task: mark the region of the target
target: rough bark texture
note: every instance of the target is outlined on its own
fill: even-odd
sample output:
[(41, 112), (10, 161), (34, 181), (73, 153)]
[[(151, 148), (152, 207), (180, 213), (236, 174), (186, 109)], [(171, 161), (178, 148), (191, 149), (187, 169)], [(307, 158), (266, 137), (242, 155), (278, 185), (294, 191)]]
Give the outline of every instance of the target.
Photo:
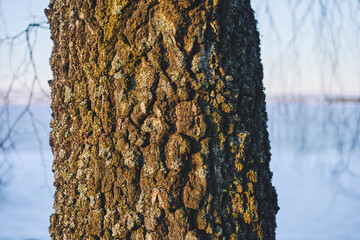
[(170, 0), (52, 0), (46, 12), (49, 19), (54, 46), (51, 61), (54, 77), (52, 85), (52, 105), (53, 112), (51, 142), (54, 158), (53, 168), (56, 188), (54, 208), (55, 212), (51, 217), (50, 234), (54, 239), (275, 239), (275, 215), (277, 211), (277, 197), (271, 182), (269, 142), (266, 123), (267, 119), (262, 81), (262, 66), (260, 60), (259, 38), (253, 13), (249, 0), (224, 0), (220, 1)]

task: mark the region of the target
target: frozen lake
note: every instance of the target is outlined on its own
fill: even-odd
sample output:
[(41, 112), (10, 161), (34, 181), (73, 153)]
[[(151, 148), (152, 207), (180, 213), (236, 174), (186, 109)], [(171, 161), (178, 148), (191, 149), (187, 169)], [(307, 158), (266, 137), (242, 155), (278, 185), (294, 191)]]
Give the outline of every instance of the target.
[[(355, 103), (337, 104), (326, 104), (272, 103), (268, 105), (269, 119), (269, 128), (272, 150), (272, 163), (271, 168), (274, 173), (273, 183), (278, 191), (280, 210), (277, 216), (277, 239), (283, 240), (330, 239), (360, 239), (360, 141), (359, 137), (360, 127), (360, 105)], [(0, 193), (0, 240), (11, 239), (49, 239), (48, 229), (49, 221), (49, 216), (52, 212), (52, 200), (53, 194), (51, 166), (52, 156), (48, 143), (48, 137), (50, 117), (51, 112), (48, 106), (39, 104), (32, 107), (32, 111), (37, 118), (34, 123), (37, 127), (38, 135), (42, 143), (39, 147), (38, 139), (34, 133), (29, 116), (25, 115), (18, 125), (12, 142), (16, 143), (15, 149), (7, 151), (5, 155), (0, 155), (0, 170), (10, 166), (5, 161), (11, 162), (11, 167), (4, 172), (0, 172), (6, 182)], [(24, 106), (11, 106), (10, 113), (20, 112)], [(3, 122), (4, 115), (0, 115)], [(0, 131), (7, 126), (3, 125)]]

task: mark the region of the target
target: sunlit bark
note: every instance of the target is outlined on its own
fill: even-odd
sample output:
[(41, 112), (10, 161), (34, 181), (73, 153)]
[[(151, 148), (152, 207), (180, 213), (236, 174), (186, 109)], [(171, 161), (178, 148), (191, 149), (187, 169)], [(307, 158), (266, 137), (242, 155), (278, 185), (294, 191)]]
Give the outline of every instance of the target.
[(249, 1), (231, 0), (211, 1), (100, 0), (96, 1), (52, 0), (46, 12), (51, 28), (54, 45), (51, 61), (54, 77), (52, 85), (52, 106), (53, 112), (51, 144), (54, 155), (55, 193), (54, 213), (51, 217), (50, 233), (53, 239), (275, 239), (275, 215), (278, 209), (276, 195), (271, 183), (269, 142), (266, 127), (265, 97), (263, 91), (258, 32)]

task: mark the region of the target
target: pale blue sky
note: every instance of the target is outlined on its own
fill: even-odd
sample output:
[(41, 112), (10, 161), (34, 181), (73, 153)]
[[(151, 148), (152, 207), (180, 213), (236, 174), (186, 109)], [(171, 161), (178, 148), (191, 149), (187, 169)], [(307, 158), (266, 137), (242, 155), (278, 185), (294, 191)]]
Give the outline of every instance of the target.
[[(262, 59), (264, 66), (264, 82), (267, 95), (292, 94), (347, 94), (360, 96), (360, 77), (359, 73), (360, 63), (360, 39), (359, 35), (360, 29), (359, 3), (355, 0), (323, 1), (305, 0), (301, 1), (283, 0), (272, 1), (268, 0), (252, 0), (253, 7), (256, 11), (261, 39)], [(13, 35), (25, 29), (32, 20), (46, 20), (43, 14), (43, 9), (48, 5), (48, 0), (20, 0), (16, 1), (0, 0), (2, 5), (2, 13), (7, 25), (7, 31), (9, 35)], [(40, 80), (42, 81), (42, 85), (48, 92), (47, 80), (52, 78), (48, 61), (52, 45), (48, 29), (39, 29), (37, 33), (37, 43), (34, 50), (34, 55)], [(3, 45), (0, 49), (0, 78), (9, 77), (8, 67), (8, 49)], [(29, 79), (32, 79), (31, 71), (17, 79), (16, 88), (29, 87)], [(15, 46), (12, 56), (14, 65), (20, 61), (24, 53), (24, 46)], [(0, 36), (4, 36), (5, 29), (3, 24), (0, 20)], [(9, 84), (1, 80), (0, 90), (4, 90)], [(321, 8), (319, 2), (328, 2), (327, 8)], [(294, 28), (298, 36), (289, 44), (294, 36)], [(272, 4), (269, 7), (271, 14), (268, 14), (267, 4)], [(339, 9), (334, 2), (338, 2)], [(298, 1), (301, 5), (295, 5)], [(320, 14), (326, 17), (320, 18)]]
[[(0, 21), (0, 37), (3, 37), (7, 31), (8, 36), (13, 36), (26, 29), (30, 22), (37, 22), (46, 21), (44, 14), (44, 10), (47, 6), (49, 0), (20, 0), (16, 1), (6, 0), (0, 0), (2, 9), (0, 9), (3, 18)], [(5, 45), (0, 46), (0, 91), (6, 91), (13, 76), (10, 70), (11, 66), (17, 74), (13, 90), (22, 92), (31, 88), (31, 84), (34, 77), (33, 71), (31, 71), (31, 66), (29, 66), (29, 72), (21, 63), (26, 52), (26, 44), (15, 44), (10, 55), (9, 52), (9, 47)], [(49, 64), (49, 59), (53, 42), (50, 39), (50, 33), (49, 29), (38, 29), (36, 35), (34, 32), (30, 33), (30, 38), (32, 41), (36, 39), (36, 43), (34, 46), (33, 53), (41, 86), (45, 91), (49, 92), (47, 81), (52, 78), (52, 75)], [(35, 84), (35, 92), (40, 92), (39, 84)], [(9, 57), (11, 57), (12, 66), (9, 65)], [(24, 36), (20, 41), (24, 42)], [(20, 65), (20, 71), (16, 71)], [(3, 27), (6, 23), (6, 28)]]

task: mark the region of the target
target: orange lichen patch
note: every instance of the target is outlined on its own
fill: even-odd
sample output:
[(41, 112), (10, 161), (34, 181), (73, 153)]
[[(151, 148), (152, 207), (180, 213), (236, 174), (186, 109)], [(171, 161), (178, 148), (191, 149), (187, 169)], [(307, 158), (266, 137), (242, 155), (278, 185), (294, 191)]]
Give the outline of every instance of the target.
[(245, 148), (244, 144), (247, 134), (247, 132), (245, 132), (238, 134), (238, 136), (240, 141), (240, 145), (238, 146), (238, 150), (235, 156), (235, 169), (239, 172), (243, 169), (243, 165), (240, 161), (245, 162), (245, 158), (244, 154)]
[(199, 210), (198, 214), (197, 219), (198, 228), (201, 230), (205, 230), (207, 225), (206, 219), (205, 216), (205, 211), (206, 210), (203, 209)]
[(236, 180), (232, 183), (235, 185), (235, 191), (239, 193), (242, 193), (243, 192), (243, 188), (238, 180)]
[(231, 135), (234, 131), (234, 122), (233, 121), (231, 122), (230, 123), (228, 130), (228, 134)]
[[(257, 222), (259, 221), (258, 211), (258, 204), (256, 200), (255, 201), (254, 190), (254, 186), (252, 182), (248, 182), (247, 185), (247, 191), (243, 193), (246, 197), (247, 201), (246, 205), (246, 209), (243, 213), (243, 219), (245, 223), (250, 224), (253, 226), (253, 230), (257, 235), (259, 239), (262, 239), (262, 232), (261, 223)], [(248, 177), (254, 173), (249, 173), (253, 171), (251, 169), (248, 173)]]
[(234, 217), (239, 217), (239, 214), (243, 214), (244, 210), (244, 198), (242, 192), (243, 192), (243, 188), (239, 180), (235, 180), (231, 186), (230, 194), (231, 198), (232, 207), (233, 211), (232, 212)]
[(258, 220), (257, 208), (257, 204), (254, 198), (254, 196), (252, 196), (248, 198), (247, 208), (243, 216), (244, 220), (248, 223), (253, 222), (257, 222)]
[(213, 113), (212, 111), (212, 115), (213, 121), (216, 125), (216, 129), (219, 133), (220, 132), (220, 128), (221, 120), (222, 119), (220, 115), (218, 115), (220, 114), (214, 111)]
[(247, 186), (248, 188), (246, 192), (244, 193), (248, 194), (248, 196), (252, 195), (254, 192), (253, 188), (254, 190), (253, 183), (249, 182), (248, 181)]
[(241, 194), (237, 193), (234, 193), (231, 200), (232, 206), (232, 210), (233, 208), (232, 215), (236, 218), (240, 217), (239, 216), (239, 214), (243, 214), (244, 213), (244, 209), (243, 205), (244, 203), (244, 199), (243, 199)]
[(263, 239), (263, 235), (262, 230), (261, 223), (255, 223), (257, 224), (253, 224), (253, 231), (256, 232), (257, 235), (259, 239)]
[(256, 172), (252, 170), (250, 170), (247, 174), (247, 176), (250, 181), (254, 183), (257, 183), (257, 172)]
[[(257, 223), (259, 219), (257, 210), (257, 203), (255, 199), (254, 192), (254, 183), (257, 183), (258, 179), (256, 170), (249, 170), (246, 174), (248, 181), (245, 186), (245, 191), (244, 193), (243, 185), (240, 180), (235, 177), (235, 179), (232, 184), (229, 193), (231, 197), (232, 214), (235, 218), (242, 217), (242, 218), (246, 224), (252, 225), (256, 232), (258, 237), (262, 239), (261, 225)], [(245, 160), (245, 141), (248, 134), (247, 132), (242, 132), (237, 135), (239, 143), (237, 147), (231, 146), (234, 145), (230, 140), (230, 147), (233, 147), (232, 152), (235, 156), (235, 168), (237, 172), (243, 171)]]
[(230, 104), (225, 103), (224, 102), (221, 106), (222, 111), (226, 113), (230, 113), (230, 112), (234, 111), (234, 106)]
[(217, 224), (221, 224), (222, 223), (221, 219), (221, 215), (220, 217), (218, 213), (215, 209), (214, 212), (214, 217), (215, 221)]
[(244, 143), (247, 135), (247, 132), (242, 133), (238, 134), (238, 136), (240, 139), (240, 143), (238, 155), (235, 157), (240, 158), (244, 161), (245, 161), (244, 151), (245, 149)]
[(208, 197), (205, 202), (206, 207), (205, 208), (207, 212), (211, 212), (210, 211), (211, 204), (213, 197), (210, 193), (208, 196)]
[(232, 214), (234, 218), (242, 218), (245, 223), (253, 227), (253, 231), (258, 237), (258, 239), (262, 239), (262, 234), (263, 236), (261, 225), (259, 222), (258, 208), (258, 204), (255, 198), (254, 191), (254, 185), (257, 181), (257, 173), (253, 170), (249, 170), (246, 175), (250, 182), (245, 183), (247, 187), (244, 187), (240, 180), (236, 178), (234, 180), (230, 186), (229, 191), (228, 191), (231, 198), (231, 202)]
[(225, 138), (223, 133), (221, 131), (219, 134), (219, 138), (220, 142), (219, 147), (221, 149), (223, 149), (225, 141), (226, 141), (226, 138)]
[(218, 23), (217, 25), (217, 21), (212, 21), (214, 22), (210, 22), (211, 27), (212, 27), (214, 32), (217, 34), (218, 34), (219, 28)]
[(233, 233), (230, 237), (230, 240), (234, 240), (238, 239), (237, 234)]
[(244, 143), (248, 133), (246, 132), (242, 132), (244, 133), (239, 133), (238, 136), (240, 139), (241, 140), (240, 147), (243, 151), (244, 147)]
[(237, 160), (239, 159), (236, 159), (235, 164), (235, 169), (239, 172), (243, 169), (243, 165), (238, 161)]

